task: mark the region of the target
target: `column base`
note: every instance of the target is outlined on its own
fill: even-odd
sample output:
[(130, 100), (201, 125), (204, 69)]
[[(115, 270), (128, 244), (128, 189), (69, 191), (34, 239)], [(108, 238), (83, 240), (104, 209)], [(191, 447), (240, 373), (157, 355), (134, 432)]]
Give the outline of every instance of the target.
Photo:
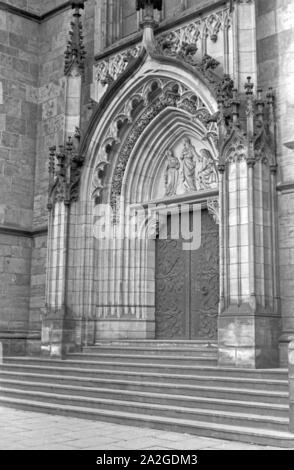
[(67, 318), (65, 316), (65, 307), (59, 309), (47, 310), (42, 322), (41, 355), (58, 358), (62, 358), (71, 352), (77, 351), (79, 348), (76, 342), (76, 320)]
[(279, 341), (279, 357), (280, 367), (288, 367), (288, 354), (289, 346), (292, 341), (294, 341), (294, 332), (292, 331), (286, 331), (280, 336)]
[(219, 341), (219, 366), (224, 367), (249, 368), (255, 369), (260, 368), (275, 368), (279, 367), (279, 350), (280, 318), (267, 313), (253, 314), (249, 305), (244, 305), (240, 307), (231, 307), (219, 317), (219, 327), (218, 331)]

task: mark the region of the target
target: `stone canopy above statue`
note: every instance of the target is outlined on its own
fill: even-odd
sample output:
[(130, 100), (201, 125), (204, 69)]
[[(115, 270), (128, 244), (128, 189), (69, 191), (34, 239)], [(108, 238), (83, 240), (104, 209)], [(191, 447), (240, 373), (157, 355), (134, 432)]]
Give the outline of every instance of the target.
[(144, 9), (147, 6), (153, 6), (153, 8), (161, 11), (162, 9), (162, 0), (136, 0), (136, 10)]
[(156, 183), (154, 186), (155, 198), (167, 197), (171, 197), (197, 191), (213, 189), (217, 188), (218, 183), (217, 160), (213, 155), (212, 151), (208, 149), (206, 144), (193, 137), (186, 135), (174, 144), (166, 147), (161, 156), (161, 164)]

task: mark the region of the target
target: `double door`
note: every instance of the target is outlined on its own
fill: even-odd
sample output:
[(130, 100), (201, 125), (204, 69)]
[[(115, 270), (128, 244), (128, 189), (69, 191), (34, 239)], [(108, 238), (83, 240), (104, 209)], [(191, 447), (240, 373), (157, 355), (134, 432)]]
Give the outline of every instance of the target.
[[(219, 293), (219, 240), (218, 227), (206, 210), (202, 210), (201, 219), (201, 247), (197, 250), (184, 250), (182, 245), (186, 242), (182, 238), (172, 239), (169, 235), (169, 230), (167, 230), (168, 236), (166, 240), (156, 239), (156, 304), (155, 321), (156, 327), (155, 331), (157, 339), (176, 339), (181, 340), (194, 339), (216, 339), (217, 333), (217, 324)], [(171, 222), (168, 218), (168, 228)]]

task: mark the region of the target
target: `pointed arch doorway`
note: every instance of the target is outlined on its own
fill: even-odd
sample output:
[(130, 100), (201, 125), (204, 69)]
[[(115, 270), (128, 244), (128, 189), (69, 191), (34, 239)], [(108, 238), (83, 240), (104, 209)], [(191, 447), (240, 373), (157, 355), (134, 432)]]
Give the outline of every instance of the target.
[[(89, 234), (86, 239), (84, 252), (85, 270), (84, 284), (90, 294), (87, 318), (87, 335), (93, 342), (108, 339), (173, 339), (216, 338), (217, 308), (219, 289), (217, 272), (214, 284), (203, 270), (211, 260), (216, 272), (218, 268), (218, 237), (218, 228), (207, 211), (207, 201), (212, 197), (217, 198), (219, 186), (217, 173), (216, 124), (207, 120), (216, 113), (217, 105), (214, 95), (195, 70), (186, 69), (184, 74), (178, 63), (168, 60), (161, 64), (162, 58), (142, 57), (139, 70), (126, 81), (116, 84), (119, 94), (111, 96), (111, 105), (102, 107), (98, 126), (93, 122), (93, 132), (89, 164), (83, 177), (81, 194), (88, 207), (83, 207), (88, 225)], [(165, 303), (164, 292), (171, 281), (161, 268), (165, 269), (161, 253), (162, 248), (161, 240), (142, 238), (133, 240), (128, 238), (103, 240), (93, 237), (93, 244), (90, 240), (97, 207), (107, 205), (114, 208), (118, 197), (120, 209), (161, 202), (169, 204), (178, 200), (202, 203), (203, 239), (208, 239), (205, 230), (212, 224), (214, 246), (189, 253), (181, 253), (180, 262), (184, 276), (182, 289), (179, 284), (181, 311), (185, 323), (177, 333), (172, 325), (172, 306), (163, 311), (159, 303)], [(172, 188), (172, 171), (168, 170), (166, 151), (171, 149), (179, 162), (178, 187)], [(197, 169), (183, 157), (185, 135), (189, 139), (197, 154), (195, 158)], [(180, 247), (180, 239), (175, 242)], [(167, 326), (160, 328), (164, 322)]]

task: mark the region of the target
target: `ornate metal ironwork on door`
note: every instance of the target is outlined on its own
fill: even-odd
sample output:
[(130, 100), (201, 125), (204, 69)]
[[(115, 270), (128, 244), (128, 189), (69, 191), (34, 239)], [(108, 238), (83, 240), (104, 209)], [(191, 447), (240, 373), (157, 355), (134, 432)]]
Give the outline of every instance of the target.
[(201, 247), (195, 251), (183, 251), (182, 246), (182, 240), (156, 240), (156, 339), (217, 339), (217, 322), (219, 295), (219, 240), (218, 227), (205, 209), (202, 213), (202, 228)]

